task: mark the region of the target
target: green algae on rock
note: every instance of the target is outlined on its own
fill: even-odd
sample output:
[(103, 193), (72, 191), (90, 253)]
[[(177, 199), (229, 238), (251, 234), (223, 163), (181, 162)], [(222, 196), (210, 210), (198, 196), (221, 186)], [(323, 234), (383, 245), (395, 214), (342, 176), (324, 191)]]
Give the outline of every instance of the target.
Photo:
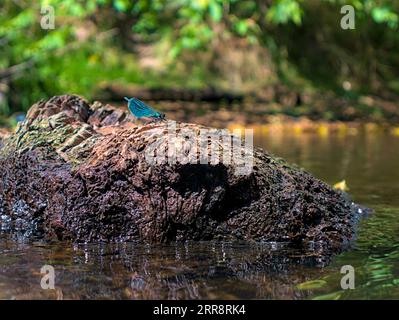
[[(284, 243), (296, 247), (316, 248), (320, 254), (339, 253), (354, 239), (360, 210), (348, 197), (300, 169), (260, 149), (253, 149), (253, 170), (247, 175), (237, 175), (236, 163), (225, 164), (177, 163), (149, 163), (145, 156), (152, 144), (165, 148), (172, 138), (167, 133), (168, 121), (136, 126), (127, 112), (96, 102), (91, 105), (79, 96), (64, 95), (41, 101), (31, 107), (26, 119), (4, 143), (0, 151), (0, 208), (1, 212), (0, 229), (25, 238), (66, 239), (78, 242), (107, 241), (121, 241), (166, 242), (178, 240), (236, 240)], [(179, 123), (179, 130), (189, 129), (198, 132), (205, 127), (193, 124)], [(195, 134), (190, 138), (197, 142), (199, 135)]]

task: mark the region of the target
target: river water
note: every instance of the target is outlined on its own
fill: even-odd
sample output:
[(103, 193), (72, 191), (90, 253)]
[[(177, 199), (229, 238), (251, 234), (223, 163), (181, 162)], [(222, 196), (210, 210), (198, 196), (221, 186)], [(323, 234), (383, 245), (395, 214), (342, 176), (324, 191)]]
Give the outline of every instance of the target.
[[(165, 245), (140, 245), (128, 243), (117, 244), (77, 245), (66, 243), (28, 243), (9, 240), (5, 235), (0, 238), (0, 299), (227, 299), (399, 299), (399, 137), (382, 131), (359, 130), (342, 134), (293, 133), (285, 134), (280, 132), (256, 133), (254, 143), (304, 168), (330, 185), (345, 179), (355, 201), (374, 209), (375, 213), (361, 222), (357, 240), (352, 250), (335, 257), (329, 265), (323, 268), (302, 264), (289, 264), (285, 258), (296, 254), (274, 243), (258, 245), (242, 243), (195, 242), (177, 243)], [(55, 271), (55, 290), (43, 290), (41, 286), (41, 269), (42, 265), (51, 265)], [(340, 282), (343, 275), (340, 271), (343, 265), (353, 266), (355, 276), (355, 289), (342, 290)], [(270, 256), (269, 260), (263, 264), (256, 263), (258, 256)]]

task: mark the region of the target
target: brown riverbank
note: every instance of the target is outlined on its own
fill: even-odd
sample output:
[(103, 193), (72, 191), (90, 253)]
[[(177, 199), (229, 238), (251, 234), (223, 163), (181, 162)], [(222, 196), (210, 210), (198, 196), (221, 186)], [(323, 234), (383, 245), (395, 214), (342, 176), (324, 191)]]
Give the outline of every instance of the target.
[(270, 124), (278, 122), (305, 122), (348, 123), (374, 123), (384, 126), (389, 125), (394, 126), (399, 124), (399, 110), (398, 97), (393, 95), (386, 96), (364, 95), (359, 95), (349, 91), (338, 94), (332, 91), (315, 91), (308, 89), (297, 90), (280, 84), (270, 85), (259, 88), (255, 91), (225, 91), (211, 87), (193, 90), (178, 88), (146, 88), (123, 84), (105, 85), (98, 99), (111, 101), (114, 106), (121, 102), (124, 106), (123, 96), (136, 97), (165, 112), (169, 118), (181, 121), (192, 121), (197, 123), (219, 127), (224, 127), (228, 124), (232, 123), (244, 125), (263, 124)]
[[(305, 117), (295, 118), (279, 115), (273, 116), (269, 116), (265, 122), (246, 122), (244, 118), (240, 115), (229, 115), (227, 111), (220, 117), (216, 116), (212, 119), (206, 116), (194, 116), (186, 120), (186, 116), (179, 116), (179, 114), (173, 114), (170, 118), (177, 121), (196, 123), (202, 125), (209, 125), (218, 128), (226, 128), (232, 131), (235, 129), (253, 129), (255, 134), (259, 135), (274, 134), (272, 135), (287, 134), (297, 135), (308, 134), (316, 134), (320, 136), (337, 135), (355, 135), (364, 132), (369, 134), (386, 132), (399, 137), (399, 126), (392, 125), (385, 123), (363, 122), (357, 121), (345, 122), (339, 121), (311, 120)], [(15, 130), (11, 128), (0, 128), (0, 145), (2, 140), (10, 135)]]
[[(180, 102), (150, 100), (145, 102), (164, 112), (168, 119), (184, 122), (190, 122), (218, 128), (227, 128), (231, 130), (238, 128), (250, 128), (255, 130), (255, 133), (262, 134), (271, 133), (275, 134), (279, 132), (284, 133), (300, 134), (313, 133), (323, 136), (330, 134), (356, 134), (363, 131), (370, 132), (378, 132), (387, 131), (399, 136), (399, 124), (380, 119), (379, 121), (371, 119), (366, 116), (360, 117), (353, 120), (328, 120), (318, 117), (312, 117), (304, 115), (296, 116), (282, 113), (279, 105), (275, 104), (263, 105), (265, 104), (238, 103), (226, 105), (214, 104), (206, 102), (196, 102), (178, 101)], [(125, 104), (118, 104), (122, 108), (126, 108)]]

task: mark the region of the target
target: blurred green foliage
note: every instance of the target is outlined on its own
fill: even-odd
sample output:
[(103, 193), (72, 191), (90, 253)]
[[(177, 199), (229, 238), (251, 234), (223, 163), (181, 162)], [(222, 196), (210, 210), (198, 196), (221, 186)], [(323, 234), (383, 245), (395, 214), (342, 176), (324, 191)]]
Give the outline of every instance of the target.
[[(209, 77), (218, 77), (199, 63), (195, 72), (188, 74), (179, 65), (184, 64), (184, 55), (188, 52), (206, 52), (237, 38), (242, 38), (250, 44), (266, 48), (271, 54), (279, 80), (289, 82), (298, 77), (313, 85), (339, 88), (342, 78), (357, 82), (359, 90), (378, 90), (382, 87), (399, 92), (397, 50), (399, 46), (398, 35), (398, 18), (399, 6), (398, 2), (379, 0), (328, 0), (323, 1), (283, 0), (139, 0), (135, 1), (121, 0), (64, 0), (18, 1), (6, 0), (1, 3), (0, 28), (0, 114), (9, 114), (20, 109), (26, 110), (34, 101), (56, 94), (68, 92), (81, 94), (91, 99), (102, 85), (113, 81), (138, 84), (148, 86), (172, 83), (184, 86), (209, 82)], [(156, 44), (166, 68), (143, 72), (137, 58), (136, 50), (139, 44)], [(352, 4), (356, 10), (356, 30), (344, 31), (339, 26), (341, 15), (339, 9), (344, 4)], [(41, 7), (52, 5), (55, 10), (55, 30), (43, 30), (40, 25)]]

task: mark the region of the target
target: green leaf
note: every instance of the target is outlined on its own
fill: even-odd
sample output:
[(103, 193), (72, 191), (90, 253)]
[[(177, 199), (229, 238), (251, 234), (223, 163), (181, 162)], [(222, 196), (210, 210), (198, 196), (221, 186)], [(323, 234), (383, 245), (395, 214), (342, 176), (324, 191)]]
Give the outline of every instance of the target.
[(121, 12), (125, 12), (128, 8), (129, 6), (129, 1), (125, 0), (114, 0), (114, 2), (113, 4), (116, 9)]
[(297, 288), (300, 290), (306, 290), (319, 289), (325, 286), (328, 283), (324, 280), (313, 280), (305, 282), (304, 282), (297, 285)]
[(266, 17), (269, 21), (279, 24), (279, 23), (284, 24), (291, 21), (298, 25), (301, 23), (302, 11), (298, 2), (294, 0), (277, 0), (267, 12)]
[(388, 23), (391, 27), (395, 27), (397, 25), (398, 21), (398, 15), (392, 11), (387, 7), (376, 7), (372, 9), (371, 14), (372, 17), (375, 22), (380, 23)]
[(212, 18), (215, 22), (220, 22), (222, 17), (223, 12), (222, 9), (221, 5), (220, 5), (215, 1), (211, 1), (209, 5), (209, 8), (210, 14)]
[(173, 47), (172, 48), (169, 52), (169, 56), (173, 59), (174, 59), (179, 55), (181, 51), (181, 47), (177, 45)]
[(242, 36), (246, 35), (247, 32), (249, 27), (247, 21), (245, 20), (240, 20), (235, 24), (235, 28), (238, 34)]
[(341, 298), (342, 294), (342, 292), (338, 291), (339, 292), (335, 292), (318, 296), (315, 297), (311, 300), (339, 300)]

